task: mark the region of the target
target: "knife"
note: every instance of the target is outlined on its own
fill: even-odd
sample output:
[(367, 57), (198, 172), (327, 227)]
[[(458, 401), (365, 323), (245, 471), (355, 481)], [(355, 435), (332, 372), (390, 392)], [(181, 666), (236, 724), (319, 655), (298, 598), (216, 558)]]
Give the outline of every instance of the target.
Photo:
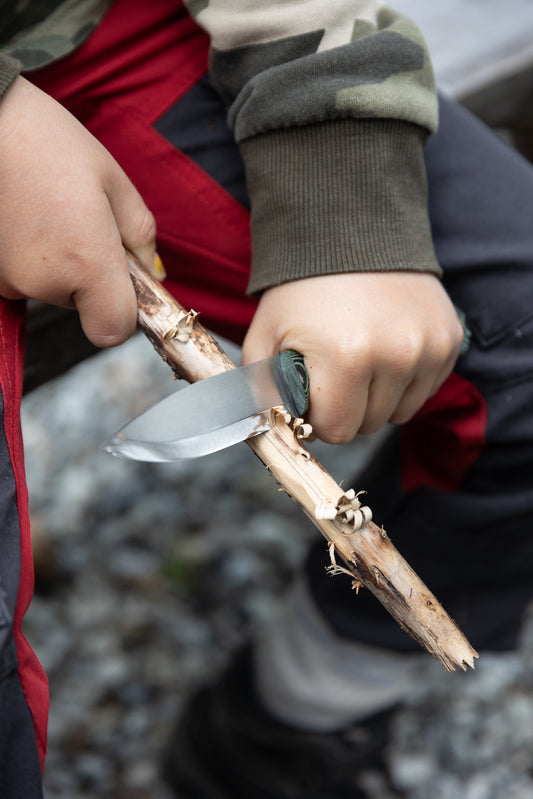
[(136, 460), (156, 462), (173, 461), (200, 457), (227, 447), (268, 430), (270, 426), (265, 412), (276, 406), (282, 405), (295, 417), (302, 417), (308, 408), (309, 392), (309, 380), (302, 355), (294, 350), (286, 350), (272, 357), (221, 373), (192, 384), (171, 394), (125, 425), (110, 439), (102, 445), (103, 450), (115, 456)]

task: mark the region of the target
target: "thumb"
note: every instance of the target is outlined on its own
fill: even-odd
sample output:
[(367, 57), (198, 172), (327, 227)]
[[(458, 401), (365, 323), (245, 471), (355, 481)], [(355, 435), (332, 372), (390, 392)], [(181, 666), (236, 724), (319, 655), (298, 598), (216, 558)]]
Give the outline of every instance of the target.
[[(153, 216), (144, 203), (140, 195), (117, 163), (109, 158), (105, 187), (107, 211), (101, 225), (101, 247), (97, 259), (100, 263), (90, 272), (90, 277), (73, 296), (85, 334), (98, 347), (116, 346), (131, 336), (136, 329), (137, 315), (137, 301), (129, 273), (125, 248), (130, 251), (153, 277), (161, 281), (165, 276), (162, 262), (155, 250), (156, 223)], [(107, 246), (102, 248), (104, 241)]]
[(124, 247), (136, 257), (147, 272), (157, 279), (161, 280), (166, 276), (161, 260), (156, 252), (156, 223), (153, 215), (146, 206), (142, 198), (129, 179), (118, 165), (114, 164), (114, 168), (106, 185), (106, 190), (110, 206)]
[(256, 314), (253, 319), (243, 342), (241, 359), (243, 364), (249, 363), (270, 357), (278, 352), (277, 342), (274, 337), (270, 325), (264, 323), (262, 315)]
[(90, 275), (72, 295), (73, 302), (79, 314), (81, 324), (87, 338), (97, 347), (110, 347), (119, 345), (128, 339), (136, 330), (137, 318), (137, 303), (134, 289), (129, 274), (125, 250), (118, 241), (116, 246), (101, 254)]

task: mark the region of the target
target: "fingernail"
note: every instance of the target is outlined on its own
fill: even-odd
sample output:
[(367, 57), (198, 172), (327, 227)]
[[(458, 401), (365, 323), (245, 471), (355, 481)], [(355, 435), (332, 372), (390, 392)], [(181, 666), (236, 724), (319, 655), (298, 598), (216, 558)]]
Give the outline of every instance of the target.
[(164, 268), (163, 263), (159, 255), (155, 253), (153, 262), (154, 268), (159, 278), (164, 279), (166, 276), (166, 272)]

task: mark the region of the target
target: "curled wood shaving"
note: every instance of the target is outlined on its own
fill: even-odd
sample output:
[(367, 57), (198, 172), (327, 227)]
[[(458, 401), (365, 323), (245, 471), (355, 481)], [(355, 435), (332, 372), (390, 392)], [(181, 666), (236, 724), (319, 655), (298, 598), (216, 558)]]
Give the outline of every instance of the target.
[(352, 529), (348, 534), (350, 535), (360, 529), (372, 520), (372, 510), (367, 506), (362, 506), (359, 499), (360, 495), (366, 493), (362, 490), (356, 494), (354, 490), (350, 489), (342, 495), (339, 501), (335, 504), (328, 500), (324, 500), (315, 506), (314, 515), (317, 520), (333, 520), (337, 518), (344, 524), (349, 524)]
[(351, 489), (343, 494), (337, 506), (337, 513), (343, 522), (349, 524), (352, 528), (352, 532), (356, 531), (372, 520), (372, 510), (367, 506), (362, 506), (358, 496), (366, 492), (361, 491), (356, 494), (354, 490)]
[(311, 425), (304, 422), (304, 420), (300, 418), (296, 418), (294, 421), (293, 429), (295, 436), (297, 440), (303, 440), (307, 439), (311, 436), (313, 429)]
[[(275, 419), (280, 417), (287, 425), (291, 421), (292, 417), (290, 413), (282, 406), (275, 406), (268, 411), (269, 416), (275, 421)], [(275, 426), (272, 422), (270, 426)]]
[(338, 504), (338, 513), (346, 513), (349, 509), (356, 510), (360, 508), (361, 504), (358, 497), (365, 492), (361, 491), (356, 494), (354, 489), (350, 489), (344, 493), (340, 500)]
[(188, 343), (193, 330), (194, 321), (199, 314), (194, 310), (186, 311), (183, 309), (174, 311), (166, 318), (169, 328), (164, 334), (164, 338), (168, 338), (175, 339), (183, 343)]
[(347, 520), (352, 526), (354, 531), (360, 530), (364, 526), (369, 523), (372, 519), (372, 510), (367, 506), (365, 506), (360, 509), (354, 512), (352, 520)]

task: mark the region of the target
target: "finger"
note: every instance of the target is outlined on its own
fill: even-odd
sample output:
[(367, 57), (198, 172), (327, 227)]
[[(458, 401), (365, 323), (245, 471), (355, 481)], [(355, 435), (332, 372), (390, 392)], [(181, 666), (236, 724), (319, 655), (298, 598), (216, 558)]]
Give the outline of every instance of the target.
[(429, 396), (433, 396), (439, 389), (442, 384), (449, 376), (452, 372), (459, 356), (464, 337), (464, 330), (454, 310), (453, 318), (450, 322), (447, 330), (447, 334), (440, 342), (433, 359), (433, 364), (440, 364), (440, 368), (434, 370), (432, 382), (429, 392)]
[(432, 394), (430, 383), (424, 380), (414, 380), (407, 388), (394, 411), (391, 415), (389, 421), (396, 425), (404, 424), (411, 420), (416, 413), (420, 410)]
[(164, 267), (160, 258), (156, 252), (156, 225), (154, 217), (145, 204), (140, 195), (126, 175), (114, 162), (110, 177), (106, 184), (106, 189), (109, 202), (124, 247), (133, 253), (147, 271), (154, 277), (160, 280), (165, 277)]
[(241, 362), (245, 364), (249, 363), (270, 357), (276, 353), (276, 343), (270, 332), (261, 322), (257, 316), (252, 321), (251, 325), (242, 345)]
[(85, 256), (84, 263), (76, 270), (77, 280), (71, 296), (79, 315), (84, 332), (92, 343), (99, 347), (110, 347), (123, 343), (135, 332), (137, 319), (137, 303), (135, 293), (128, 269), (126, 254), (110, 207), (106, 204), (96, 224), (99, 232), (98, 243)]
[(81, 323), (86, 336), (95, 346), (104, 348), (119, 345), (128, 339), (136, 330), (137, 308), (135, 293), (127, 268), (124, 251), (116, 256), (107, 256), (108, 274), (103, 278), (98, 279), (94, 277), (73, 294), (73, 300), (80, 317)]
[(365, 417), (368, 400), (369, 381), (363, 374), (353, 379), (339, 377), (338, 370), (325, 367), (319, 362), (310, 358), (305, 361), (310, 380), (310, 399), (308, 415), (308, 421), (312, 425), (314, 433), (322, 440), (331, 444), (341, 444), (350, 441), (358, 432)]
[(428, 396), (433, 396), (439, 390), (441, 386), (450, 375), (454, 369), (458, 353), (454, 352), (450, 358), (445, 363), (432, 382), (432, 384), (429, 390)]
[(407, 386), (404, 382), (400, 382), (389, 375), (375, 376), (371, 382), (368, 392), (368, 399), (364, 416), (360, 423), (357, 433), (365, 435), (369, 435), (377, 432), (388, 423), (396, 412), (403, 399)]
[(391, 416), (390, 421), (395, 424), (404, 424), (412, 418), (431, 396), (436, 394), (442, 385), (452, 372), (458, 355), (459, 343), (455, 347), (453, 343), (445, 343), (445, 346), (440, 346), (435, 352), (434, 357), (426, 357), (426, 363), (420, 365), (416, 375), (406, 388), (394, 412)]

